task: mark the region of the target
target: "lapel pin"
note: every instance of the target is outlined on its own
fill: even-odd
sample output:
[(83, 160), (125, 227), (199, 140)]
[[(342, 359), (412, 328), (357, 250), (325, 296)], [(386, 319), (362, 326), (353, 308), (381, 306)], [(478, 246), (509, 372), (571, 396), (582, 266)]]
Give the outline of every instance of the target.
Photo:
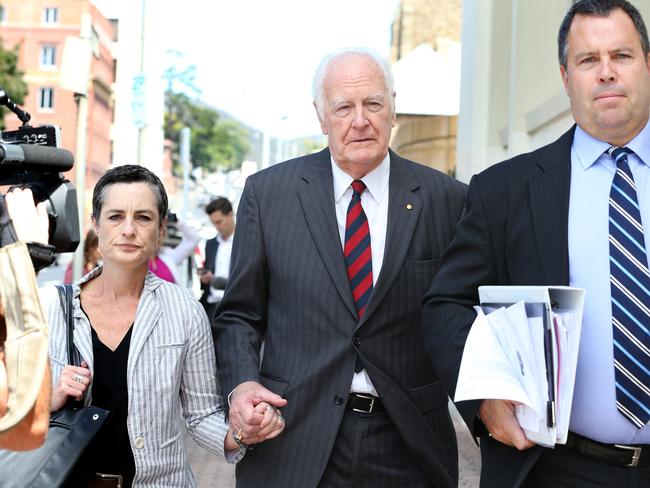
[(412, 210), (413, 206), (411, 203), (407, 203), (406, 205), (406, 209), (408, 210)]

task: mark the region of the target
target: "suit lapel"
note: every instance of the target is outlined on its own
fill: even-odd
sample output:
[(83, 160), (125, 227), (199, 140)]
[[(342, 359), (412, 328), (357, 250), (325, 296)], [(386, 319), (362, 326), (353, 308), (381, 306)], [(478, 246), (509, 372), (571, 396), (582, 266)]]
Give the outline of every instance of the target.
[(218, 241), (217, 236), (207, 241), (206, 248), (206, 269), (213, 273), (216, 271), (216, 256), (218, 248)]
[(136, 359), (142, 350), (147, 339), (153, 329), (158, 323), (162, 314), (160, 306), (157, 302), (154, 291), (160, 285), (160, 279), (156, 277), (153, 273), (149, 272), (146, 276), (142, 295), (136, 313), (136, 319), (133, 327), (129, 352), (129, 357), (127, 369), (127, 374), (129, 378), (133, 378)]
[(553, 144), (543, 153), (533, 174), (529, 181), (529, 192), (533, 231), (537, 248), (548, 284), (553, 285), (557, 284), (568, 285), (569, 279), (568, 246), (568, 214), (570, 190), (571, 158), (571, 147), (573, 139), (574, 127)]
[(339, 237), (333, 188), (333, 179), (331, 167), (329, 150), (325, 149), (310, 159), (306, 159), (301, 184), (298, 189), (298, 196), (310, 233), (325, 266), (338, 292), (349, 311), (356, 317), (356, 309), (354, 304), (345, 266), (344, 259)]
[(371, 316), (381, 302), (403, 266), (421, 210), (421, 200), (416, 191), (419, 187), (419, 182), (409, 169), (407, 162), (391, 151), (390, 152), (389, 202), (387, 221), (387, 231), (384, 255), (382, 266), (364, 316), (358, 325), (360, 326)]

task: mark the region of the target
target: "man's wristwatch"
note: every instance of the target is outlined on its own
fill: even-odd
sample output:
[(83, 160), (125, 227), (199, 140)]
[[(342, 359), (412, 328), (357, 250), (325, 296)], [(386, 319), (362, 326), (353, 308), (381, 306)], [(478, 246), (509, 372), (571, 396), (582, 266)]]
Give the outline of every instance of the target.
[(243, 438), (241, 429), (240, 429), (235, 432), (236, 431), (230, 431), (232, 432), (232, 436), (235, 442), (238, 446), (238, 447), (247, 451), (252, 450), (253, 446), (245, 443), (244, 441), (243, 443)]

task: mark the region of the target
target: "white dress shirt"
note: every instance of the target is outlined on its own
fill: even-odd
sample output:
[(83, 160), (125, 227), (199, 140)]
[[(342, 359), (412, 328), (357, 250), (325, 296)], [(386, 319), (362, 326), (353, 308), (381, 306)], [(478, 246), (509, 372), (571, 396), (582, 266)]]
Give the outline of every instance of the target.
[[(226, 240), (219, 235), (217, 237), (218, 246), (215, 261), (215, 270), (212, 276), (228, 279), (230, 271), (230, 266), (234, 233)], [(207, 303), (216, 303), (220, 302), (224, 295), (225, 290), (215, 288), (210, 285), (210, 293), (207, 299)]]
[[(595, 440), (606, 443), (635, 444), (650, 444), (650, 429), (647, 424), (643, 429), (638, 429), (617, 411), (614, 381), (612, 313), (610, 281), (609, 244), (609, 194), (617, 166), (609, 154), (603, 154), (611, 145), (591, 137), (578, 127), (575, 132), (571, 155), (571, 177), (568, 230), (569, 268), (570, 274), (569, 285), (586, 289), (578, 365), (570, 424), (570, 430)], [(649, 124), (626, 146), (635, 153), (628, 155), (628, 162), (635, 182), (645, 237), (646, 253), (650, 251), (650, 129)]]
[[(361, 196), (361, 203), (367, 218), (370, 232), (373, 288), (380, 273), (384, 255), (387, 228), (387, 223), (389, 192), (388, 186), (390, 173), (390, 158), (388, 152), (380, 165), (361, 179), (367, 187)], [(354, 179), (340, 168), (332, 157), (331, 162), (333, 177), (333, 183), (337, 222), (342, 248), (344, 248), (347, 211), (351, 200), (353, 191), (351, 185)], [(354, 374), (350, 391), (357, 393), (366, 393), (378, 396), (376, 391), (366, 371), (362, 371)]]

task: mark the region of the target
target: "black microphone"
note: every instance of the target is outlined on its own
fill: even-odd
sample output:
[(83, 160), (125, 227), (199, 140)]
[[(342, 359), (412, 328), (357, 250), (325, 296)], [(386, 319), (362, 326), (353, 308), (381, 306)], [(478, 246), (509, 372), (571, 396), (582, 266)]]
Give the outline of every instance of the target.
[(22, 144), (0, 144), (0, 166), (8, 166), (19, 167), (26, 170), (31, 169), (39, 169), (47, 171), (65, 172), (71, 169), (74, 163), (74, 157), (72, 153), (65, 149), (38, 145)]

